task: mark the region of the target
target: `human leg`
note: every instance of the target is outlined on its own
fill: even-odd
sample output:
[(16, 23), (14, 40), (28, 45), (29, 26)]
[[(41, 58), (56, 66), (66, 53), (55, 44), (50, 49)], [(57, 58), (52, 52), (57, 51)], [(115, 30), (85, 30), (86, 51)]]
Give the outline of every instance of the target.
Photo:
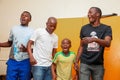
[(6, 64), (7, 64), (7, 70), (6, 74), (7, 72), (6, 76), (6, 80), (18, 80), (18, 65), (17, 61), (13, 60), (14, 59), (9, 59)]
[(81, 63), (80, 66), (79, 76), (79, 80), (90, 80), (90, 77), (91, 73), (88, 65), (86, 64)]
[(33, 78), (35, 80), (52, 80), (52, 78), (51, 67), (47, 67), (39, 66), (32, 66), (32, 70)]
[(104, 74), (104, 69), (103, 65), (95, 65), (93, 66), (92, 67), (92, 74), (91, 72), (92, 76), (92, 79), (95, 80), (103, 80)]
[(27, 60), (20, 61), (19, 64), (19, 80), (30, 80), (31, 78), (31, 66), (29, 60), (30, 59), (25, 59)]
[(52, 80), (52, 76), (51, 67), (47, 67), (46, 70), (45, 79), (43, 80)]
[(45, 71), (43, 67), (39, 66), (32, 66), (32, 70), (33, 78), (35, 80), (44, 80), (44, 75), (45, 77), (44, 73), (45, 75)]

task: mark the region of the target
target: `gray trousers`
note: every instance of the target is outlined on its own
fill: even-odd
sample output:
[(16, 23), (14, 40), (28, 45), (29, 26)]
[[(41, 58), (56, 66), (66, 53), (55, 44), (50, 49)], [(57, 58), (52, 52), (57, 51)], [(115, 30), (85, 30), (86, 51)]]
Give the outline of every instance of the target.
[(80, 65), (79, 76), (79, 80), (103, 80), (104, 74), (104, 66), (102, 65), (89, 65), (81, 63)]

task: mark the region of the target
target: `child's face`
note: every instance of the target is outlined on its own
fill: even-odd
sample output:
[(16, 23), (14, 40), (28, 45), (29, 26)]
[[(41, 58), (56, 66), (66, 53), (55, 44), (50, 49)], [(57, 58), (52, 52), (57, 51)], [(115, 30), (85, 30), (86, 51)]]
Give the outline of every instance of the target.
[(63, 52), (68, 52), (71, 46), (71, 41), (67, 39), (64, 39), (61, 44), (61, 49), (62, 47)]

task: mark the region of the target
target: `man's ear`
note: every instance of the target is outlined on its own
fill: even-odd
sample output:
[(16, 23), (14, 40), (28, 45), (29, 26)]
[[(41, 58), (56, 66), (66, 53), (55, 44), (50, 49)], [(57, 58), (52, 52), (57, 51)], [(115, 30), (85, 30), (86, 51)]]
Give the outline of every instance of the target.
[(97, 13), (96, 15), (97, 17), (100, 16), (100, 13)]
[(31, 19), (28, 21), (31, 22)]
[(72, 46), (73, 45), (70, 45), (70, 49)]

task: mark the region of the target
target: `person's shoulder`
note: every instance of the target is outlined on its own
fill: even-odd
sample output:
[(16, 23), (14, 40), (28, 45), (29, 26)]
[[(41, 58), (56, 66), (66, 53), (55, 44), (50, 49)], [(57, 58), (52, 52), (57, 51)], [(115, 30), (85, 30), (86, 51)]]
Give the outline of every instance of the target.
[(15, 25), (11, 28), (19, 28), (21, 26), (19, 25)]
[(111, 29), (111, 26), (110, 25), (102, 24), (101, 25), (100, 24), (101, 28), (106, 29)]
[(57, 39), (58, 39), (58, 35), (54, 33), (52, 35)]
[(11, 30), (18, 30), (20, 26), (21, 25), (16, 25), (12, 27)]
[(90, 24), (84, 24), (83, 27), (90, 26)]
[(70, 51), (70, 54), (75, 54), (75, 52), (74, 51)]
[(62, 54), (62, 51), (60, 51), (55, 54), (58, 55)]
[(105, 24), (101, 23), (101, 26), (106, 27), (110, 27), (110, 25)]
[(40, 32), (46, 29), (44, 28), (39, 28), (35, 29), (36, 32)]
[(34, 31), (33, 27), (28, 27), (29, 30), (33, 32)]
[(81, 27), (83, 28), (90, 27), (90, 24), (86, 24)]
[(53, 33), (57, 38), (58, 36), (58, 35), (54, 33)]
[(76, 56), (75, 52), (71, 51), (70, 50), (70, 55), (76, 57)]
[(57, 57), (62, 54), (62, 51), (60, 51), (56, 53), (55, 56), (56, 57)]

